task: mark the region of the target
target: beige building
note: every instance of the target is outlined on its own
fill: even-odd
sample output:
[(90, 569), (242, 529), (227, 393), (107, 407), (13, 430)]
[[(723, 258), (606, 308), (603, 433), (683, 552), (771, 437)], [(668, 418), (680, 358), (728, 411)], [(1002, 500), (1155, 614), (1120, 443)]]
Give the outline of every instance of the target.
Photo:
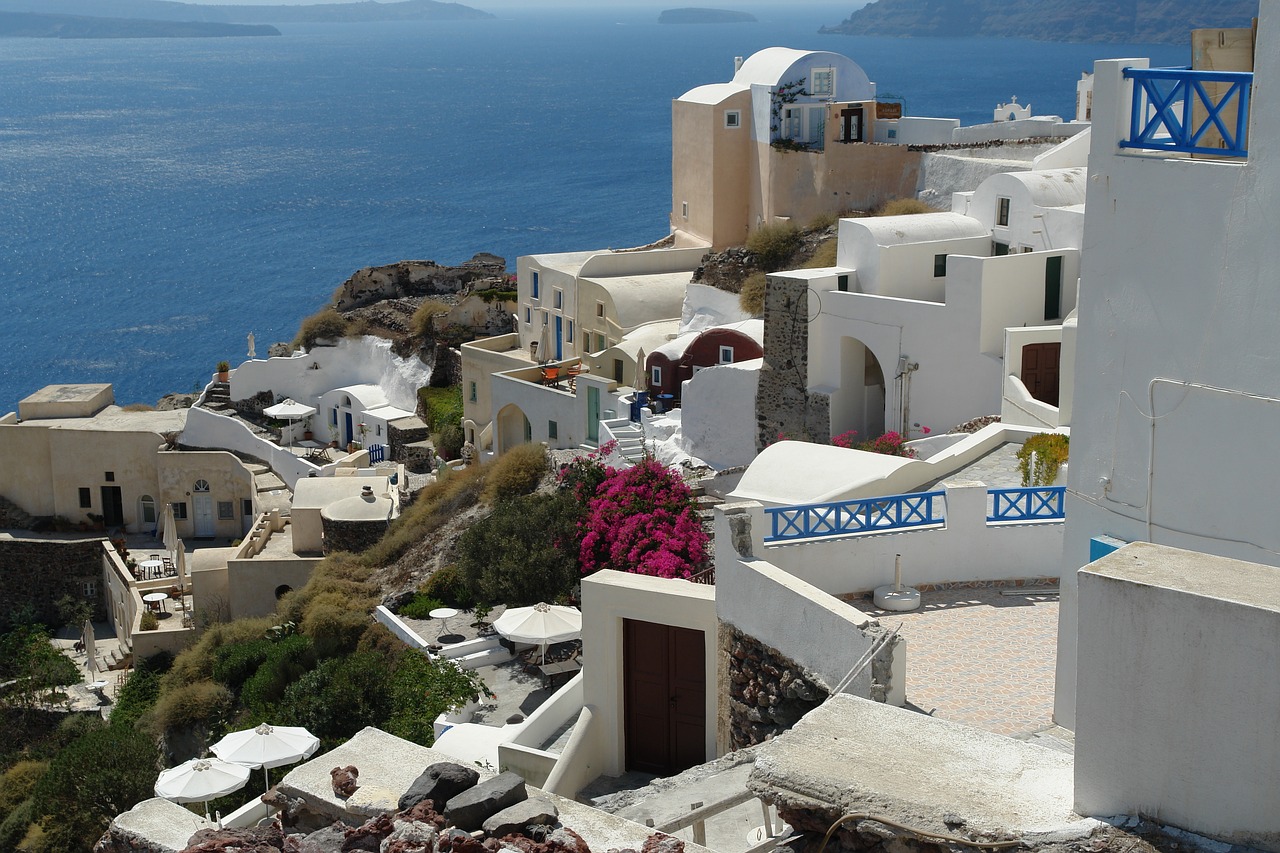
[(0, 493), (33, 517), (60, 517), (72, 523), (147, 533), (157, 528), (165, 502), (173, 503), (178, 535), (183, 538), (240, 537), (251, 524), (257, 509), (253, 475), (234, 454), (222, 451), (178, 452), (172, 444), (184, 428), (188, 411), (127, 411), (115, 405), (111, 384), (50, 385), (20, 401), (18, 412), (0, 417)]
[(669, 221), (679, 245), (711, 245), (717, 248), (742, 244), (750, 231), (764, 224), (790, 220), (801, 227), (820, 214), (869, 209), (896, 197), (915, 197), (922, 156), (900, 145), (874, 145), (877, 106), (875, 85), (855, 62), (837, 53), (772, 47), (735, 61), (736, 70), (732, 81), (696, 87), (672, 102), (672, 208)]

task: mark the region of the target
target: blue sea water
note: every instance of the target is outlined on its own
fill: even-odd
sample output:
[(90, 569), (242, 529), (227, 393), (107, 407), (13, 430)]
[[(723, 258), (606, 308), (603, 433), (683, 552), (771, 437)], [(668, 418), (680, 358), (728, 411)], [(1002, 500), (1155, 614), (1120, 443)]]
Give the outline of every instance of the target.
[(994, 105), (1015, 94), (1038, 113), (1073, 114), (1075, 79), (1099, 57), (1150, 56), (1156, 65), (1186, 64), (1188, 50), (1169, 46), (1073, 45), (1010, 40), (896, 39), (817, 35), (848, 13), (837, 3), (754, 9), (760, 24), (661, 27), (655, 10), (604, 5), (592, 10), (519, 9), (487, 22), (282, 26), (280, 38), (76, 41), (0, 39), (0, 412), (13, 410), (20, 398), (50, 382), (114, 382), (118, 402), (146, 401), (204, 384), (218, 359), (242, 360), (247, 332), (254, 331), (260, 355), (271, 341), (291, 339), (301, 318), (317, 309), (352, 271), (411, 257), (455, 264), (482, 250), (503, 255), (512, 269), (518, 255), (642, 244), (664, 235), (670, 202), (670, 100), (696, 85), (730, 79), (733, 58), (772, 45), (840, 51), (859, 62), (884, 93), (904, 96), (908, 114), (958, 117), (966, 124), (989, 120)]

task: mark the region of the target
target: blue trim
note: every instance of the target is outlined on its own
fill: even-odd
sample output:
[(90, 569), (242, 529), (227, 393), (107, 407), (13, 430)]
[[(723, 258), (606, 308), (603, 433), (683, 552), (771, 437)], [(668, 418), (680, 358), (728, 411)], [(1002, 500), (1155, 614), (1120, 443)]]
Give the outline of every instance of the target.
[(1063, 520), (1065, 516), (1065, 487), (1031, 487), (1011, 489), (989, 489), (992, 499), (992, 512), (987, 519), (988, 523), (997, 522), (1040, 520)]
[(1090, 540), (1089, 562), (1093, 562), (1117, 550), (1127, 543), (1109, 536), (1094, 536)]
[[(1199, 153), (1220, 156), (1247, 157), (1247, 131), (1253, 73), (1164, 68), (1160, 69), (1124, 68), (1124, 77), (1133, 81), (1129, 137), (1118, 142), (1120, 147), (1181, 153)], [(1198, 144), (1210, 129), (1217, 129), (1226, 147), (1209, 147)], [(1203, 87), (1206, 82), (1230, 83), (1228, 89), (1215, 100)], [(1236, 110), (1234, 126), (1229, 127), (1224, 113), (1234, 103)], [(1198, 106), (1204, 110), (1205, 118), (1197, 125), (1193, 111)]]
[(765, 537), (764, 542), (785, 541), (869, 532), (883, 532), (941, 524), (945, 522), (940, 506), (944, 491), (887, 496), (822, 504), (765, 508), (772, 520), (771, 535)]

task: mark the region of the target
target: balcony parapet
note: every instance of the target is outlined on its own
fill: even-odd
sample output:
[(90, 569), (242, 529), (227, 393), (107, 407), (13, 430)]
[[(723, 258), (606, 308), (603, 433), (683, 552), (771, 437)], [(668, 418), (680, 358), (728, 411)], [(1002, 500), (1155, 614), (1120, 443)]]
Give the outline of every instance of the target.
[(1121, 148), (1184, 154), (1197, 154), (1246, 159), (1249, 111), (1253, 73), (1198, 70), (1182, 68), (1148, 68), (1128, 67), (1123, 69), (1123, 76), (1132, 82), (1132, 104), (1128, 137), (1118, 142)]

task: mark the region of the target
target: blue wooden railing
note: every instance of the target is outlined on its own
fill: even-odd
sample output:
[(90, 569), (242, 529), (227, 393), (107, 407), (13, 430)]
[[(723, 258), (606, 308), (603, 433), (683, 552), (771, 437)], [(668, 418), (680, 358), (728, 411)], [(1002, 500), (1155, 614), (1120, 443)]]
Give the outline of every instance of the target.
[(369, 457), (370, 464), (384, 461), (386, 446), (382, 444), (375, 444), (368, 447)]
[(991, 522), (1044, 520), (1063, 520), (1065, 516), (1065, 487), (1035, 487), (1008, 489), (989, 489), (992, 500), (992, 510), (987, 520)]
[(944, 491), (887, 496), (822, 504), (765, 508), (772, 519), (771, 535), (765, 537), (765, 542), (805, 539), (865, 532), (881, 532), (942, 524), (944, 519), (940, 512)]
[[(771, 531), (763, 540), (767, 543), (793, 541), (862, 533), (883, 533), (944, 524), (946, 520), (943, 510), (945, 491), (929, 492), (878, 497), (820, 504), (764, 508), (771, 521)], [(992, 510), (987, 523), (1039, 521), (1060, 521), (1065, 519), (1065, 487), (1031, 487), (1027, 488), (991, 489)]]
[[(1134, 82), (1129, 139), (1120, 140), (1120, 147), (1186, 153), (1198, 153), (1222, 156), (1247, 157), (1247, 135), (1249, 107), (1253, 74), (1249, 72), (1226, 72), (1165, 68), (1152, 69), (1126, 68), (1123, 75)], [(1216, 129), (1224, 142), (1224, 147), (1201, 145), (1203, 138), (1211, 129)], [(1205, 90), (1204, 83), (1229, 83), (1225, 91), (1215, 97)], [(1204, 111), (1199, 121), (1194, 110), (1198, 107)]]

